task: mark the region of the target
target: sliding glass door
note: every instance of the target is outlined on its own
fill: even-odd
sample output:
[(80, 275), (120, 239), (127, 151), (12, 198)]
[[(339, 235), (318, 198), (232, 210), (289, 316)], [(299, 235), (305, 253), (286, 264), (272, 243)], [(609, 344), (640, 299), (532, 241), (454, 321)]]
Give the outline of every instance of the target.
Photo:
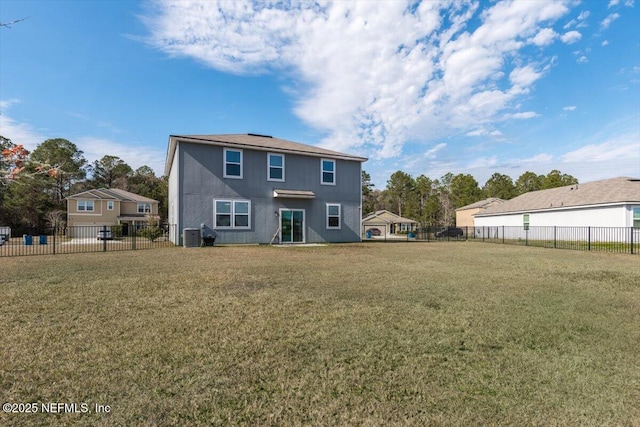
[(305, 240), (304, 231), (305, 226), (304, 219), (305, 210), (284, 209), (280, 209), (280, 226), (281, 234), (280, 243), (304, 243)]

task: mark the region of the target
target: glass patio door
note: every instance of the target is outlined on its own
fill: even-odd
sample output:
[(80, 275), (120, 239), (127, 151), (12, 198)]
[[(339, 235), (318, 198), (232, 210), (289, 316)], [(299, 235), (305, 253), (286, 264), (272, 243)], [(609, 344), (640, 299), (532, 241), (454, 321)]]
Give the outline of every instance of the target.
[(280, 222), (281, 236), (280, 243), (304, 243), (304, 210), (290, 210), (282, 209), (280, 212)]

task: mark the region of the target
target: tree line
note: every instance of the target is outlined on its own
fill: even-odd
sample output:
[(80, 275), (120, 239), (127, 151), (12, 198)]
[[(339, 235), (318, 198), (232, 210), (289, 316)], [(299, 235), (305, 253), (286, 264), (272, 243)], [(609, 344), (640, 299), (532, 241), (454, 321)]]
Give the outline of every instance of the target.
[[(62, 138), (49, 139), (41, 143), (30, 153), (21, 146), (13, 143), (10, 139), (0, 136), (0, 224), (17, 228), (24, 227), (41, 228), (63, 223), (66, 218), (66, 197), (91, 189), (104, 188), (118, 188), (159, 201), (159, 211), (162, 223), (167, 219), (168, 181), (166, 176), (157, 177), (149, 166), (142, 166), (134, 170), (123, 160), (113, 155), (107, 155), (90, 163), (74, 143)], [(540, 175), (527, 171), (514, 182), (509, 176), (495, 172), (482, 188), (472, 175), (448, 173), (438, 179), (431, 179), (422, 174), (416, 178), (402, 171), (398, 171), (391, 175), (384, 190), (375, 189), (370, 176), (366, 171), (362, 171), (363, 214), (385, 209), (402, 216), (415, 219), (425, 226), (455, 224), (455, 209), (491, 197), (510, 199), (526, 192), (574, 184), (579, 182), (573, 176), (553, 170), (546, 175)]]
[(425, 226), (455, 224), (455, 209), (489, 198), (498, 198), (507, 200), (527, 192), (577, 184), (578, 180), (574, 177), (554, 169), (546, 175), (538, 175), (529, 171), (522, 173), (515, 182), (508, 175), (494, 173), (481, 188), (473, 175), (447, 173), (439, 179), (431, 179), (422, 174), (416, 178), (402, 171), (398, 171), (392, 174), (384, 190), (374, 189), (370, 176), (366, 171), (362, 171), (363, 214), (385, 209), (401, 216), (413, 219)]
[(134, 170), (122, 159), (113, 155), (105, 155), (101, 159), (90, 162), (84, 157), (84, 153), (72, 142), (63, 138), (48, 139), (29, 152), (20, 145), (16, 145), (8, 138), (0, 136), (0, 217), (0, 225), (18, 228), (24, 227), (41, 228), (62, 224), (66, 219), (66, 197), (91, 189), (104, 188), (116, 188), (154, 199), (159, 201), (159, 211), (162, 221), (166, 220), (167, 212), (168, 182), (166, 177), (157, 177), (149, 166), (142, 166)]

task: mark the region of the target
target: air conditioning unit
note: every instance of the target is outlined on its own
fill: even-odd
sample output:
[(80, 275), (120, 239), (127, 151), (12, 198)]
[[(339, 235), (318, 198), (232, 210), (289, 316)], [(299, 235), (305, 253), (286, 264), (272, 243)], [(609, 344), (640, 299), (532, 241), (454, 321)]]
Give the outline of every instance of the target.
[(190, 247), (198, 247), (201, 245), (200, 240), (200, 228), (183, 228), (183, 245), (185, 248)]

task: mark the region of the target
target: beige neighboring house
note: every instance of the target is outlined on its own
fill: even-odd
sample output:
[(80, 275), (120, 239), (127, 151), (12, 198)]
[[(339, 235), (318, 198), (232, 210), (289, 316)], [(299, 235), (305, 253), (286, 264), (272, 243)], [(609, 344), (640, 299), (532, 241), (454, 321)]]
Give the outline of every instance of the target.
[(460, 208), (456, 209), (456, 227), (475, 227), (474, 215), (481, 212), (490, 207), (503, 202), (504, 200), (497, 198), (489, 198), (464, 206)]
[(380, 210), (367, 215), (363, 218), (362, 223), (364, 233), (371, 229), (379, 229), (382, 236), (389, 234), (396, 234), (403, 231), (407, 232), (416, 230), (418, 222), (414, 220), (402, 217), (386, 210)]
[(118, 189), (102, 189), (90, 190), (67, 197), (67, 225), (70, 229), (70, 233), (74, 233), (74, 227), (89, 226), (105, 226), (122, 225), (122, 232), (125, 237), (133, 227), (146, 224), (150, 216), (159, 219), (158, 212), (159, 201)]

